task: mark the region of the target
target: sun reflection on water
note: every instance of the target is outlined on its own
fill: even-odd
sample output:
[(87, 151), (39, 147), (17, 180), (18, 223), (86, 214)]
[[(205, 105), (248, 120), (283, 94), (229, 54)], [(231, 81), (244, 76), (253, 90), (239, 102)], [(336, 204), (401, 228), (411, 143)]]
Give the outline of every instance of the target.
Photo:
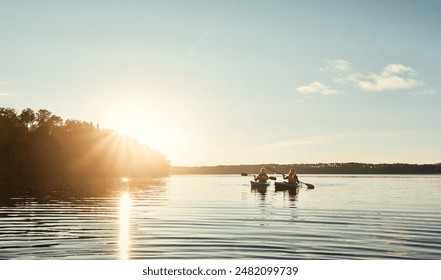
[(119, 259), (125, 260), (129, 259), (130, 243), (130, 220), (131, 204), (131, 200), (130, 196), (128, 192), (121, 193), (119, 204)]

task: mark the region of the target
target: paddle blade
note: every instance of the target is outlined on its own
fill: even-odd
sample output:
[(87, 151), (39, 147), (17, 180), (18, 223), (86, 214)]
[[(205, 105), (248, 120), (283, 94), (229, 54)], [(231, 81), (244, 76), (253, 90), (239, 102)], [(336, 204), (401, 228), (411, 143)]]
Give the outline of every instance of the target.
[(241, 176), (248, 176), (248, 174), (246, 173), (241, 173)]
[(307, 187), (309, 189), (313, 189), (316, 187), (312, 184), (306, 183), (304, 183)]

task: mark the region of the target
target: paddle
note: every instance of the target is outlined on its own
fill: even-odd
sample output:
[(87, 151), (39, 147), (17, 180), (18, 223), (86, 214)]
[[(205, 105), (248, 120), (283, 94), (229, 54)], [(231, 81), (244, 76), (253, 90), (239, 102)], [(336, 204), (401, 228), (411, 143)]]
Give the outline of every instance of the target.
[[(254, 176), (255, 178), (255, 175), (250, 175), (246, 173), (242, 172), (244, 173), (241, 173), (241, 176)], [(269, 179), (272, 180), (277, 180), (277, 178), (273, 176), (269, 176)]]
[(314, 189), (315, 187), (313, 184), (307, 183), (300, 181), (298, 182), (302, 183), (306, 185), (308, 189)]
[[(280, 174), (284, 176), (286, 175), (270, 167), (265, 167), (265, 169), (269, 170), (278, 174)], [(306, 185), (308, 189), (313, 189), (316, 187), (313, 184), (307, 183), (300, 181), (299, 182), (304, 184)]]

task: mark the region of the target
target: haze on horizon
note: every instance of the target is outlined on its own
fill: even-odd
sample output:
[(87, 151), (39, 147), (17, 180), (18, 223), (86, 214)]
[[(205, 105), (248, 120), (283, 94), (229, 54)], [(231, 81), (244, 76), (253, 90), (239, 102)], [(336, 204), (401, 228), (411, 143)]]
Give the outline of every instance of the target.
[(228, 164), (345, 162), (393, 163), (441, 163), (441, 99), (440, 95), (441, 45), (441, 2), (437, 1), (244, 1), (171, 1), (0, 1), (0, 107), (10, 107), (20, 111), (28, 107), (36, 110), (44, 108), (65, 119), (76, 119), (89, 122), (133, 136), (141, 142), (165, 154), (173, 165), (194, 166)]

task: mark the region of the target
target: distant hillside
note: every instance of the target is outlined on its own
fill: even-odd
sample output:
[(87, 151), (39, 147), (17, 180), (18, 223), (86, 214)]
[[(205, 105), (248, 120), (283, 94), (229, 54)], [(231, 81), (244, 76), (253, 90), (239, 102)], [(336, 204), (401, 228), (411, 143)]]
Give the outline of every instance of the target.
[(208, 166), (189, 167), (183, 166), (175, 166), (171, 167), (171, 174), (179, 175), (180, 174), (238, 174), (243, 173), (254, 174), (258, 173), (261, 167), (269, 166), (282, 173), (288, 173), (290, 168), (294, 168), (300, 174), (441, 174), (441, 164), (424, 164), (420, 165), (416, 164), (403, 164), (399, 163), (393, 164), (380, 164), (358, 163), (351, 162), (349, 163), (328, 163), (306, 164), (266, 164), (244, 165), (230, 165)]

